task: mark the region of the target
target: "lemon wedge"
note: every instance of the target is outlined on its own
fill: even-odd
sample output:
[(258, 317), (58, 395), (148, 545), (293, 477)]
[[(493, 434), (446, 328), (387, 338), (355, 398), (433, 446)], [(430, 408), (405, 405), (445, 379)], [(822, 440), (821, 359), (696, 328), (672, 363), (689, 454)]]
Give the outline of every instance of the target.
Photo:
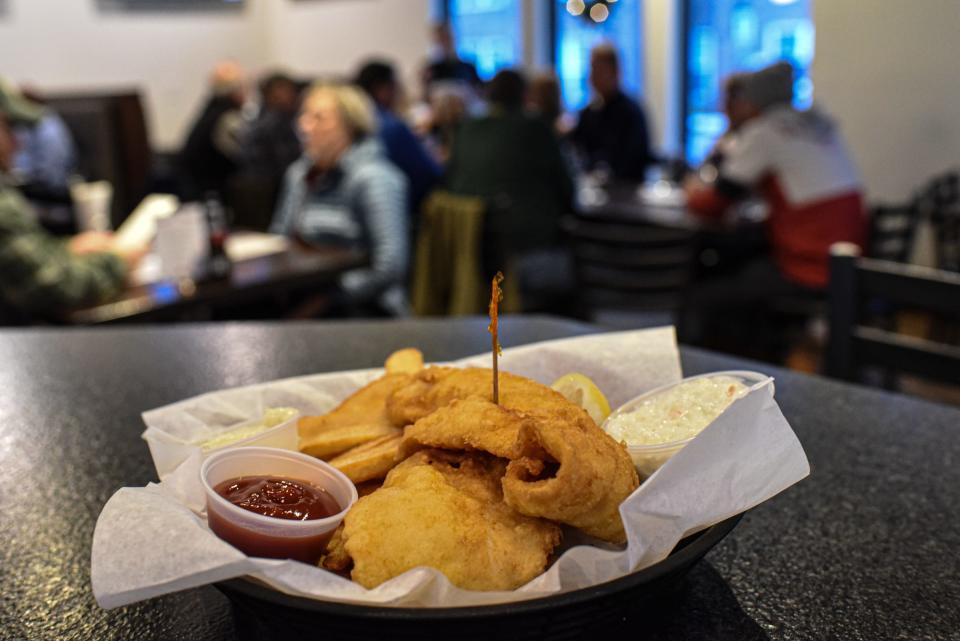
[(609, 403), (604, 395), (592, 380), (583, 374), (571, 373), (563, 376), (552, 383), (551, 388), (561, 394), (567, 399), (583, 408), (598, 425), (602, 424), (605, 419), (610, 415), (611, 411)]

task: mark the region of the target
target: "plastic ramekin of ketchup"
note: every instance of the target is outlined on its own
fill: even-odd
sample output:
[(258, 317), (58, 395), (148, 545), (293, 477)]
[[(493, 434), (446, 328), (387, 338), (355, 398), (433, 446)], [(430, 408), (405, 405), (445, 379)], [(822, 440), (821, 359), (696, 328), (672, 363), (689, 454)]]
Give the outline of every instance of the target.
[(301, 453), (267, 447), (246, 447), (223, 450), (212, 455), (204, 461), (200, 473), (206, 496), (208, 525), (215, 534), (249, 556), (297, 560), (313, 564), (318, 561), (334, 531), (358, 497), (356, 487), (343, 473), (323, 461)]

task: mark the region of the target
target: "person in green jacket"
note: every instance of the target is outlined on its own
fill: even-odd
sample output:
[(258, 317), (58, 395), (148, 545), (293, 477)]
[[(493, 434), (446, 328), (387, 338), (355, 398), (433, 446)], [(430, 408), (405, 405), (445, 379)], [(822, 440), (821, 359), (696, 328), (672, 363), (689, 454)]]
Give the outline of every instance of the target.
[[(556, 135), (542, 119), (523, 111), (527, 81), (518, 71), (504, 70), (497, 73), (487, 87), (489, 110), (485, 116), (465, 122), (456, 133), (445, 181), (447, 189), (455, 194), (480, 197), (486, 204), (483, 256), (484, 272), (494, 272), (514, 263), (523, 272), (529, 271), (525, 264), (538, 265), (537, 254), (554, 251), (560, 242), (560, 219), (573, 208), (574, 185)], [(545, 285), (538, 282), (541, 275), (534, 274), (531, 280), (521, 274), (522, 289), (542, 289)], [(530, 266), (531, 271), (542, 272), (543, 268)]]
[(93, 232), (81, 233), (66, 240), (55, 237), (44, 230), (36, 219), (30, 206), (14, 185), (14, 180), (10, 173), (16, 146), (12, 125), (33, 124), (41, 117), (42, 109), (0, 79), (0, 322), (7, 323), (39, 318), (51, 318), (70, 308), (95, 303), (116, 295), (122, 290), (128, 270), (144, 255), (142, 250), (126, 250), (118, 247), (111, 234)]

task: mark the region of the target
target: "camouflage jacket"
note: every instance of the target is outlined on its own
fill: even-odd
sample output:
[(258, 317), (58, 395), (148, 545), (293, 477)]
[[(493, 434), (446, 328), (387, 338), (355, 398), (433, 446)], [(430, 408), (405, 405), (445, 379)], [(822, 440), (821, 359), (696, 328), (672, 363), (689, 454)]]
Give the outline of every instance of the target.
[(0, 174), (0, 306), (23, 313), (46, 315), (53, 315), (66, 309), (94, 303), (117, 294), (123, 286), (126, 270), (121, 260), (115, 255), (102, 253), (77, 256), (70, 253), (65, 241), (48, 234), (33, 217), (29, 205), (15, 188), (8, 186)]

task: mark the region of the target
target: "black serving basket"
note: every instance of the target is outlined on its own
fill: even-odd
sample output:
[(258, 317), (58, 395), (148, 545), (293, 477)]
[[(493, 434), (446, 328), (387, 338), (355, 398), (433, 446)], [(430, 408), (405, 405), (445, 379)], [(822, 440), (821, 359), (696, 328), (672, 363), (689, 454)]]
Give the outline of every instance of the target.
[(367, 641), (444, 639), (450, 641), (491, 641), (547, 639), (554, 640), (591, 638), (590, 630), (598, 625), (650, 607), (677, 591), (690, 568), (735, 527), (742, 515), (736, 515), (682, 540), (667, 558), (652, 566), (600, 585), (537, 599), (496, 605), (448, 608), (408, 608), (376, 607), (310, 599), (287, 595), (246, 579), (235, 579), (215, 584), (232, 602), (238, 638), (242, 641), (265, 641), (277, 639), (301, 639)]

